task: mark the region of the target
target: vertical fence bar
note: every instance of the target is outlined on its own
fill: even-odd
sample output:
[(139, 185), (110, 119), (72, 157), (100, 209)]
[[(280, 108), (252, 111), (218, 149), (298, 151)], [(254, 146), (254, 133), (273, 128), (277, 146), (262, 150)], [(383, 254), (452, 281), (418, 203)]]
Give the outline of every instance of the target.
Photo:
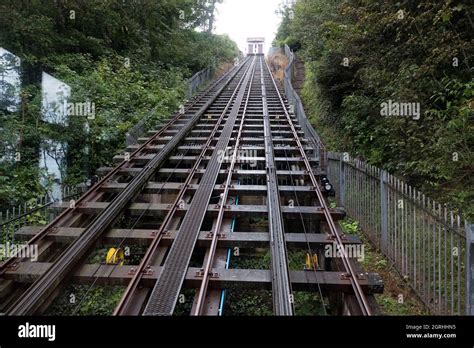
[(339, 167), (339, 205), (341, 206), (345, 206), (345, 171), (346, 171), (344, 158), (345, 156), (344, 154), (340, 154)]
[(412, 195), (411, 186), (406, 184), (407, 193), (406, 218), (406, 229), (407, 233), (406, 238), (406, 263), (407, 275), (410, 280), (413, 280), (412, 273), (412, 265), (413, 255), (412, 257), (413, 246), (412, 241), (413, 237), (411, 221)]
[(400, 270), (400, 268), (398, 262), (399, 261), (398, 254), (398, 244), (399, 246), (398, 240), (399, 236), (398, 238), (399, 232), (398, 234), (399, 222), (398, 209), (399, 205), (398, 186), (398, 182), (396, 178), (394, 178), (394, 219), (395, 223), (394, 230), (394, 259), (396, 267)]
[[(442, 276), (441, 267), (441, 223), (438, 222), (438, 233), (437, 237), (438, 241), (438, 254), (437, 252), (438, 260), (438, 283), (437, 281), (438, 287), (438, 313), (442, 312), (441, 311), (441, 306), (442, 302), (441, 297), (442, 297), (442, 293), (441, 274)], [(441, 218), (441, 204), (438, 204), (438, 217)]]
[[(447, 315), (449, 312), (448, 307), (449, 309), (448, 300), (448, 272), (447, 247), (448, 243), (447, 239), (447, 235), (448, 231), (446, 227), (443, 227), (444, 245), (443, 243), (444, 259), (444, 286), (445, 284), (444, 293), (444, 310)], [(447, 208), (445, 203), (444, 208), (444, 223), (447, 224)]]
[(423, 209), (423, 266), (423, 275), (424, 273), (423, 282), (423, 294), (424, 298), (428, 298), (428, 279), (427, 274), (429, 267), (429, 260), (428, 262), (429, 254), (429, 217), (427, 213), (428, 205), (428, 199), (425, 194), (422, 195)]
[(388, 253), (388, 203), (387, 172), (383, 170), (380, 173), (380, 206), (381, 212), (380, 216), (381, 232), (381, 244), (383, 252)]
[(406, 231), (406, 212), (405, 207), (409, 203), (405, 202), (405, 190), (406, 186), (403, 182), (399, 181), (401, 192), (401, 205), (399, 205), (399, 209), (401, 207), (400, 217), (401, 219), (401, 255), (401, 264), (402, 276), (405, 277), (407, 273), (406, 266), (406, 245), (405, 241)]
[[(362, 168), (358, 159), (357, 162), (357, 166), (359, 170), (357, 170), (357, 181), (358, 185), (357, 196), (358, 198), (356, 202), (357, 202), (358, 208), (358, 219), (359, 221), (363, 220), (362, 217), (362, 209), (363, 199), (361, 199), (361, 194), (363, 185), (362, 184)], [(362, 225), (364, 225), (363, 222)]]
[[(387, 195), (387, 238), (387, 244), (386, 246), (387, 250), (387, 254), (391, 260), (392, 259), (391, 250), (390, 246), (393, 245), (392, 240), (393, 232), (392, 234), (393, 227), (393, 221), (391, 205), (392, 199), (393, 199), (392, 194), (388, 187), (386, 191)], [(380, 218), (379, 222), (380, 228), (381, 238), (382, 240), (382, 206), (380, 206)], [(390, 185), (391, 179), (390, 173), (387, 176), (387, 180), (386, 186)], [(379, 185), (379, 193), (381, 194), (382, 189)], [(380, 170), (378, 175), (381, 175), (382, 170)]]
[(436, 216), (436, 203), (433, 199), (432, 204), (432, 211), (433, 217), (431, 218), (432, 222), (432, 227), (431, 231), (432, 237), (432, 247), (430, 251), (431, 251), (432, 261), (432, 281), (429, 283), (432, 284), (432, 297), (430, 298), (430, 302), (432, 305), (432, 309), (434, 309), (436, 304), (435, 300), (436, 298), (436, 221), (433, 216)]
[(466, 220), (465, 224), (466, 242), (466, 315), (474, 315), (474, 224), (468, 223)]
[(368, 195), (368, 217), (370, 229), (371, 229), (376, 241), (376, 245), (380, 248), (380, 241), (377, 235), (377, 234), (374, 223), (374, 218), (376, 215), (376, 211), (374, 211), (373, 202), (373, 187), (374, 179), (372, 178), (373, 172), (373, 168), (369, 165), (368, 169), (369, 169)]
[[(450, 262), (451, 282), (451, 287), (450, 292), (451, 290), (451, 295), (450, 300), (451, 298), (451, 310), (450, 314), (453, 315), (455, 314), (454, 303), (454, 254), (455, 254), (453, 237), (454, 233), (451, 233), (450, 244)], [(450, 225), (452, 229), (454, 226), (454, 218), (452, 210), (450, 213)]]
[(415, 291), (419, 291), (420, 262), (421, 248), (421, 238), (419, 229), (420, 221), (418, 211), (418, 207), (420, 199), (420, 194), (415, 188), (414, 193), (414, 199), (415, 201), (413, 213), (414, 215), (413, 219), (414, 227), (414, 259), (415, 257), (414, 264), (414, 277)]
[[(458, 265), (457, 269), (458, 281), (457, 280), (458, 286), (457, 285), (458, 293), (458, 302), (457, 300), (458, 306), (458, 313), (460, 316), (462, 308), (461, 301), (461, 287), (465, 285), (463, 283), (461, 280), (461, 239), (457, 237), (458, 243), (458, 250), (457, 265)], [(467, 246), (469, 245), (471, 246), (470, 251), (472, 256), (472, 233), (471, 235), (471, 239), (470, 237), (468, 242), (468, 238), (466, 238), (466, 254), (467, 254), (468, 249)], [(460, 228), (461, 224), (461, 220), (459, 215), (456, 216), (457, 224), (458, 229)], [(470, 278), (468, 275), (470, 273), (466, 272), (466, 279)], [(472, 278), (472, 266), (471, 268), (471, 276)], [(467, 294), (470, 291), (466, 291)], [(466, 285), (466, 290), (467, 288), (467, 283)], [(466, 255), (466, 259), (467, 259), (467, 255)]]
[(372, 228), (377, 239), (377, 246), (381, 249), (381, 237), (378, 231), (376, 222), (378, 218), (379, 214), (379, 209), (377, 208), (378, 204), (378, 196), (376, 195), (376, 191), (375, 186), (379, 184), (376, 174), (375, 168), (371, 165), (371, 172), (372, 178), (370, 184), (370, 203), (369, 207), (371, 214), (371, 222)]

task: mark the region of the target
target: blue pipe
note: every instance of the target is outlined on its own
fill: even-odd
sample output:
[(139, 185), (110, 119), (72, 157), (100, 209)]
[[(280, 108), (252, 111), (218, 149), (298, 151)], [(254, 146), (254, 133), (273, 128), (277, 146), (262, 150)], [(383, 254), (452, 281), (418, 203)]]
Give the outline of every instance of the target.
[[(225, 290), (224, 288), (221, 292), (221, 296), (219, 308), (218, 313), (219, 317), (223, 315), (223, 311), (225, 299)], [(231, 258), (231, 248), (228, 248), (226, 263), (225, 269), (229, 269), (230, 262)], [(236, 220), (235, 216), (232, 220), (230, 232), (233, 234), (235, 226)], [(237, 196), (236, 195), (235, 204), (237, 206), (239, 201), (239, 197)], [(237, 184), (240, 184), (239, 180)]]

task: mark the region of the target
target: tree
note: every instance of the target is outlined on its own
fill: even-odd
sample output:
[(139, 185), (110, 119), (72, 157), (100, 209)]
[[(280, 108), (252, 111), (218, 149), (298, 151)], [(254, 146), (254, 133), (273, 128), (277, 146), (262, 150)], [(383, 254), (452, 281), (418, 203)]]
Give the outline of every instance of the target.
[[(473, 67), (468, 58), (474, 56), (474, 45), (471, 15), (474, 11), (473, 1), (439, 1), (423, 0), (415, 2), (406, 0), (397, 2), (366, 0), (300, 0), (294, 5), (294, 20), (283, 19), (277, 40), (282, 43), (294, 42), (303, 47), (298, 52), (306, 63), (307, 80), (303, 92), (303, 99), (309, 115), (329, 148), (359, 156), (398, 175), (438, 200), (451, 202), (464, 211), (466, 216), (474, 216), (474, 184), (473, 180), (474, 146), (472, 108), (473, 87), (472, 82)], [(390, 100), (419, 104), (421, 112), (419, 119), (411, 117), (381, 117), (381, 104)]]
[[(41, 186), (40, 179), (43, 175), (38, 164), (41, 144), (47, 139), (65, 145), (65, 183), (72, 184), (83, 182), (101, 166), (109, 165), (114, 155), (123, 148), (126, 132), (146, 116), (150, 126), (171, 114), (184, 100), (186, 79), (198, 71), (220, 61), (231, 61), (238, 53), (237, 45), (227, 37), (194, 30), (199, 27), (213, 25), (216, 0), (204, 8), (202, 0), (170, 0), (166, 1), (146, 0), (61, 0), (53, 1), (31, 0), (5, 0), (0, 3), (1, 24), (0, 31), (0, 45), (21, 57), (22, 100), (19, 110), (8, 114), (0, 109), (0, 126), (2, 137), (0, 159), (8, 152), (10, 159), (17, 150), (21, 151), (21, 162), (7, 161), (0, 163), (0, 207), (22, 202), (43, 192), (46, 188)], [(43, 70), (66, 83), (73, 89), (68, 103), (94, 102), (96, 106), (95, 119), (89, 120), (85, 117), (69, 117), (67, 125), (52, 125), (42, 120), (40, 83)], [(63, 157), (61, 153), (57, 159), (61, 164)]]

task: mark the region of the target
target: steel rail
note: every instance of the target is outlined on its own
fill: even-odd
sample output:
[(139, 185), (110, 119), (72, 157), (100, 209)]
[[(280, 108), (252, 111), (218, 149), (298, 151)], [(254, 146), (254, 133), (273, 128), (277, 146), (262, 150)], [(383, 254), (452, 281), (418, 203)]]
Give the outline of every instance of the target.
[[(125, 315), (127, 309), (133, 298), (135, 292), (147, 268), (151, 267), (150, 263), (155, 254), (160, 242), (167, 227), (179, 206), (182, 199), (204, 156), (214, 138), (218, 128), (221, 124), (236, 95), (238, 84), (228, 101), (228, 102), (207, 139), (197, 160), (191, 169), (176, 198), (172, 205), (172, 207), (168, 212), (162, 222), (145, 254), (136, 270), (134, 275), (127, 287), (113, 313), (114, 316), (121, 315)], [(246, 64), (244, 63), (242, 67)]]
[[(174, 149), (179, 142), (184, 138), (208, 108), (230, 82), (240, 69), (232, 69), (231, 77), (213, 95), (190, 119), (153, 159), (150, 160), (146, 165), (133, 179), (121, 193), (99, 215), (85, 230), (82, 235), (63, 252), (56, 261), (33, 285), (28, 288), (22, 296), (7, 312), (10, 315), (20, 315), (33, 314), (68, 274), (75, 265), (105, 230), (116, 218), (121, 213), (125, 207), (141, 190), (156, 170)], [(146, 144), (150, 143), (150, 139)], [(147, 147), (143, 146), (140, 149)]]
[[(310, 260), (311, 260), (313, 274), (317, 279), (317, 264), (312, 256), (314, 253), (310, 243), (303, 215), (300, 211), (299, 215), (303, 229), (305, 239), (305, 243), (310, 256), (311, 256)], [(297, 179), (294, 179), (293, 175), (292, 166), (289, 161), (286, 161), (289, 170), (288, 173), (290, 177), (290, 183), (292, 183), (293, 194), (296, 201), (297, 206), (299, 207), (301, 206), (295, 184)], [(323, 310), (325, 315), (327, 315), (326, 305), (325, 303), (320, 284), (318, 282), (316, 283), (318, 291), (320, 297)], [(289, 159), (288, 153), (286, 147), (284, 150), (285, 158)], [(294, 165), (299, 170), (300, 165)], [(270, 72), (267, 73), (270, 74)]]
[[(341, 256), (346, 273), (350, 279), (353, 290), (363, 315), (371, 315), (372, 313), (366, 297), (360, 285), (357, 280), (358, 274), (354, 271), (344, 247), (342, 240), (338, 232), (335, 224), (320, 188), (319, 184), (312, 170), (311, 166), (295, 128), (283, 99), (272, 74), (269, 75), (271, 79), (291, 129), (307, 171), (312, 183), (314, 190), (319, 201), (331, 234), (335, 239), (338, 246), (338, 250), (341, 250)], [(267, 69), (269, 70), (268, 64), (266, 62)]]
[(294, 311), (294, 302), (289, 274), (287, 254), (284, 233), (284, 227), (281, 210), (281, 205), (278, 187), (278, 180), (275, 167), (274, 152), (269, 112), (268, 110), (266, 84), (262, 60), (260, 58), (260, 72), (264, 130), (265, 152), (265, 159), (267, 186), (268, 220), (270, 239), (270, 245), (272, 265), (271, 269), (272, 273), (272, 280), (273, 306), (275, 315), (293, 315)]
[[(123, 294), (118, 306), (120, 308), (115, 308), (113, 315), (126, 315), (130, 313), (127, 311), (127, 307), (130, 303), (129, 302), (132, 298), (142, 277), (143, 273), (150, 269), (147, 265), (146, 269), (142, 264), (148, 264), (148, 261), (142, 261), (148, 258), (147, 254), (145, 254), (140, 263), (138, 269), (134, 269), (132, 280), (127, 284), (127, 287)], [(126, 236), (123, 237), (121, 241), (116, 248), (121, 248), (126, 238), (130, 234), (134, 231), (135, 227), (140, 221), (143, 216), (148, 209), (148, 206), (142, 213), (134, 222), (132, 227)], [(174, 169), (170, 173), (162, 184), (160, 184), (161, 187), (153, 194), (157, 194), (161, 193), (175, 172), (175, 171), (183, 161), (178, 161)], [(161, 242), (163, 235), (161, 235), (162, 231), (158, 230), (153, 232), (154, 237), (151, 242), (152, 242), (148, 248), (152, 247), (152, 243), (157, 243), (157, 247), (160, 242)], [(189, 146), (185, 151), (183, 155), (184, 156), (193, 149)], [(185, 184), (180, 184), (181, 188), (178, 192), (178, 196), (183, 189), (182, 186)], [(204, 124), (210, 124), (209, 119), (206, 119)], [(134, 278), (139, 277), (138, 281)], [(124, 300), (125, 297), (131, 297), (129, 298)], [(115, 312), (119, 309), (119, 313)], [(175, 206), (178, 203), (175, 201)], [(133, 287), (133, 290), (128, 288)], [(115, 264), (114, 268), (118, 266)], [(173, 211), (177, 211), (174, 208)], [(130, 284), (131, 281), (134, 284)], [(156, 241), (154, 240), (159, 239)]]
[(197, 301), (193, 315), (201, 315), (204, 308), (204, 303), (206, 296), (210, 277), (219, 238), (221, 226), (223, 221), (224, 213), (233, 174), (233, 172), (237, 159), (237, 155), (241, 139), (242, 132), (252, 87), (255, 71), (255, 63), (254, 65), (248, 91), (246, 98), (241, 120), (235, 143), (231, 161), (229, 168), (229, 172), (227, 176), (224, 188), (219, 205), (219, 210), (214, 230), (212, 232), (212, 239), (203, 273), (203, 277), (198, 293)]
[[(317, 278), (317, 264), (312, 256), (314, 255), (314, 253), (310, 243), (307, 231), (305, 224), (304, 218), (301, 212), (299, 214), (304, 233), (305, 241), (306, 246), (309, 253), (312, 266), (312, 270), (314, 274), (315, 278)], [(294, 184), (290, 186), (293, 187), (293, 194), (295, 198), (297, 206), (299, 207), (301, 206), (295, 186), (296, 181), (293, 177), (292, 171), (290, 169), (289, 173), (291, 182)], [(324, 313), (326, 316), (327, 314), (326, 305), (324, 301), (324, 297), (322, 293), (320, 284), (316, 282)], [(285, 148), (285, 157), (288, 158), (287, 150)], [(291, 165), (289, 161), (287, 161), (288, 168), (291, 168)]]
[[(142, 274), (146, 272), (152, 268), (148, 267), (142, 267), (141, 263), (138, 270), (134, 268), (134, 275), (137, 275), (136, 272), (140, 272), (138, 275), (140, 280), (142, 278)], [(129, 233), (133, 231), (135, 226), (137, 225), (151, 204), (143, 211), (143, 212), (134, 222), (132, 227)], [(154, 193), (156, 194), (160, 193), (168, 181), (172, 176), (174, 172), (171, 172), (159, 189)], [(153, 239), (159, 239), (158, 243), (161, 241), (162, 238), (161, 231), (157, 232), (154, 232), (155, 238)], [(125, 240), (125, 236), (119, 244), (118, 244), (116, 248), (120, 248)], [(183, 155), (184, 157), (190, 150), (191, 152), (191, 147), (188, 147)], [(205, 119), (205, 125), (210, 124), (209, 119)], [(125, 308), (121, 314), (122, 315), (127, 315)], [(175, 168), (176, 169), (182, 161), (178, 161)], [(91, 289), (95, 282), (94, 281), (91, 287)], [(148, 264), (147, 260), (144, 264)], [(116, 264), (114, 268), (118, 267)], [(205, 152), (204, 149), (201, 153)], [(135, 283), (138, 285), (140, 282)], [(200, 123), (201, 126), (204, 123)], [(176, 209), (172, 210), (176, 212)], [(152, 240), (152, 243), (156, 242)], [(134, 296), (131, 293), (130, 296)], [(135, 279), (133, 277), (132, 281)], [(177, 205), (177, 202), (174, 203)], [(124, 294), (127, 292), (126, 290)], [(200, 160), (200, 158), (197, 159)]]
[[(317, 264), (312, 256), (314, 255), (314, 253), (310, 243), (307, 231), (305, 224), (304, 218), (301, 212), (299, 214), (304, 234), (306, 246), (309, 253), (312, 266), (312, 270), (316, 279), (317, 277)], [(296, 201), (297, 206), (299, 207), (301, 206), (295, 184), (297, 179), (294, 179), (293, 175), (292, 166), (289, 161), (287, 161), (288, 171), (290, 178), (290, 183), (292, 183), (293, 194)], [(319, 295), (321, 300), (322, 307), (326, 316), (327, 314), (326, 306), (320, 284), (317, 282), (317, 286)], [(285, 158), (289, 159), (289, 156), (286, 147), (284, 150)], [(299, 171), (300, 165), (294, 165)], [(267, 72), (267, 76), (271, 74), (271, 72)], [(296, 151), (299, 148), (295, 147)], [(312, 149), (314, 150), (317, 148), (315, 147)]]

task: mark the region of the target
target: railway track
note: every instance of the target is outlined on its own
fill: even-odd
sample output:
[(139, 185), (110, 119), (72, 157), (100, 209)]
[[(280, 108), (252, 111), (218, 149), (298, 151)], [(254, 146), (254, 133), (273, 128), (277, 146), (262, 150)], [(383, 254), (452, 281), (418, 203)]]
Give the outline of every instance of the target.
[[(118, 283), (126, 288), (113, 315), (173, 315), (184, 286), (197, 289), (190, 315), (219, 315), (218, 307), (223, 307), (225, 287), (244, 287), (271, 288), (274, 315), (292, 315), (296, 312), (293, 288), (316, 291), (321, 294), (338, 293), (341, 301), (352, 301), (349, 314), (371, 315), (378, 310), (372, 293), (383, 291), (382, 283), (376, 275), (363, 273), (354, 259), (346, 253), (344, 246), (361, 241), (343, 236), (335, 222), (344, 216), (343, 210), (329, 208), (321, 182), (320, 157), (308, 155), (317, 152), (311, 141), (305, 138), (288, 105), (277, 86), (263, 56), (255, 55), (247, 58), (186, 104), (184, 110), (173, 115), (163, 127), (115, 158), (119, 163), (115, 168), (103, 168), (104, 177), (76, 202), (65, 202), (55, 207), (64, 211), (45, 228), (19, 230), (18, 237), (29, 238), (28, 244), (56, 245), (50, 256), (38, 265), (26, 259), (12, 258), (0, 264), (0, 276), (3, 282), (11, 282), (21, 290), (8, 295), (7, 315), (41, 314), (54, 299), (66, 282), (82, 277), (93, 283)], [(105, 240), (112, 240), (119, 248), (129, 243), (138, 243), (147, 247), (140, 263), (134, 266), (103, 265), (91, 266), (85, 261), (97, 244)], [(228, 247), (248, 249), (264, 246), (269, 249), (271, 261), (270, 270), (241, 270), (229, 268), (231, 254)], [(296, 271), (289, 268), (288, 248), (295, 245), (307, 251), (312, 261), (311, 270)], [(343, 255), (337, 260), (325, 259), (322, 253), (324, 246), (335, 243)], [(252, 219), (263, 219), (268, 233), (253, 231)], [(318, 255), (322, 265), (316, 263), (313, 255)], [(196, 271), (191, 264), (200, 264)]]
[(264, 67), (263, 60), (260, 58), (260, 78), (264, 131), (265, 155), (265, 164), (267, 173), (266, 177), (267, 181), (267, 198), (269, 214), (268, 220), (269, 224), (270, 243), (272, 263), (272, 288), (274, 313), (278, 315), (293, 315), (293, 300), (289, 275), (288, 270), (288, 260), (284, 235), (284, 225), (278, 188), (278, 180), (275, 162), (274, 147), (272, 138), (271, 123), (267, 98), (267, 86), (265, 78), (269, 76), (264, 76)]

